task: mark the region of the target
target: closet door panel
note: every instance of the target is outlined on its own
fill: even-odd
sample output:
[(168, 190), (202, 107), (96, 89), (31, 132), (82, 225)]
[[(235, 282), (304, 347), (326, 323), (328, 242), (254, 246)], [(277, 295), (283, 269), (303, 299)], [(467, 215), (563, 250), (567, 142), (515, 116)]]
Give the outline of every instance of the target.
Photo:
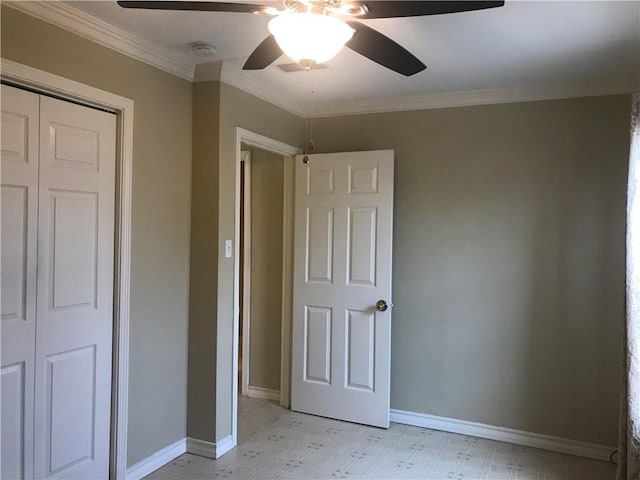
[(5, 479), (33, 478), (34, 375), (36, 300), (38, 193), (39, 95), (2, 85), (1, 124), (2, 141), (0, 154), (1, 182), (0, 188), (1, 216), (0, 250), (1, 290), (1, 365), (0, 369), (2, 396), (1, 418), (2, 430), (1, 467), (0, 478)]
[(113, 309), (114, 214), (116, 118), (111, 114), (45, 97), (41, 97), (39, 206), (40, 210), (38, 254), (38, 310), (36, 352), (35, 475), (42, 478), (107, 478), (109, 469), (110, 413)]
[(49, 235), (50, 250), (49, 252), (51, 265), (49, 283), (50, 311), (56, 312), (97, 307), (97, 278), (98, 240), (97, 236), (98, 226), (98, 195), (92, 192), (49, 191), (49, 214), (52, 219)]

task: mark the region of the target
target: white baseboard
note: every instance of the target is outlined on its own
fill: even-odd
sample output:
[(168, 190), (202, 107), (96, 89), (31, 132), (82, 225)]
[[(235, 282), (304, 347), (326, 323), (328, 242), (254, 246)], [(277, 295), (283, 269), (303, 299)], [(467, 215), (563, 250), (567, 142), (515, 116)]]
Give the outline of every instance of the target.
[(248, 385), (247, 394), (250, 398), (262, 399), (276, 401), (280, 402), (280, 391), (266, 388), (262, 387), (252, 386)]
[(219, 458), (230, 450), (236, 446), (231, 435), (230, 435), (215, 443), (192, 438), (186, 438), (186, 451), (189, 453), (214, 459), (218, 459)]
[(230, 435), (216, 443), (216, 458), (219, 458), (232, 449), (236, 446), (236, 444), (233, 439), (234, 438)]
[(163, 466), (184, 453), (189, 453), (215, 459), (219, 458), (236, 446), (232, 436), (230, 435), (216, 443), (190, 438), (180, 440), (158, 451), (127, 469), (126, 480), (139, 480)]
[(583, 442), (551, 436), (501, 427), (450, 418), (400, 410), (390, 409), (390, 416), (391, 422), (427, 428), (510, 443), (535, 448), (600, 460), (609, 461), (610, 455), (617, 448)]
[(182, 439), (158, 451), (127, 469), (126, 476), (126, 480), (139, 480), (173, 460), (186, 452), (186, 439)]

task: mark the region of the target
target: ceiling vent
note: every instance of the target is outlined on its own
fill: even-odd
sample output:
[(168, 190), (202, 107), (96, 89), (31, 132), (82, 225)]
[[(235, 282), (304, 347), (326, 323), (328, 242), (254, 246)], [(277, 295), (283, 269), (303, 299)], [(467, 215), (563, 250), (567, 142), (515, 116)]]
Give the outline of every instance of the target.
[[(289, 63), (287, 64), (281, 64), (276, 66), (284, 72), (287, 73), (302, 72), (307, 70), (298, 63)], [(311, 70), (315, 70), (328, 69), (327, 65), (323, 64), (313, 64), (310, 68)]]

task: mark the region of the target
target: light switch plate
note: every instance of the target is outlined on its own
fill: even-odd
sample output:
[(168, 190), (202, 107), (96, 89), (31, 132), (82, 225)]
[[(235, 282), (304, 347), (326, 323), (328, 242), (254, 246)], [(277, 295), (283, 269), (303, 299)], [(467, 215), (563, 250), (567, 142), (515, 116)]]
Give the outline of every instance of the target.
[(233, 249), (232, 248), (232, 240), (225, 240), (225, 258), (231, 258), (232, 256)]

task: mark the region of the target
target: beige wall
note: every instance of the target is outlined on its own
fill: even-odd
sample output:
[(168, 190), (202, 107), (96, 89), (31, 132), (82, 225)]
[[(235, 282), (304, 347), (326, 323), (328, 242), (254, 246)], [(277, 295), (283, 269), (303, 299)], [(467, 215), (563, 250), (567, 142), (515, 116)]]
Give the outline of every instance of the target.
[(255, 148), (251, 148), (251, 294), (250, 359), (249, 385), (280, 391), (280, 361), (282, 305), (283, 217), (283, 207), (284, 165), (283, 156)]
[(234, 239), (236, 171), (235, 155), (236, 127), (241, 127), (245, 129), (291, 145), (299, 146), (304, 137), (304, 121), (298, 117), (229, 85), (222, 83), (220, 87), (219, 206), (218, 265), (217, 355), (216, 398), (216, 441), (220, 440), (231, 434), (232, 390), (232, 375), (231, 368), (233, 333), (233, 261), (223, 257), (221, 249), (225, 239)]
[(193, 84), (193, 172), (192, 187), (190, 296), (189, 327), (188, 397), (187, 436), (208, 441), (215, 441), (215, 423), (216, 311), (217, 272), (218, 200), (217, 190), (218, 178), (218, 146), (220, 82), (205, 82)]
[(314, 122), (316, 148), (323, 152), (381, 149), (396, 149), (394, 242), (391, 407), (609, 445), (616, 443), (624, 296), (625, 194), (629, 141), (629, 98), (625, 96), (603, 97), (320, 119)]
[(131, 310), (128, 434), (128, 466), (133, 464), (185, 436), (186, 413), (187, 303), (188, 299), (191, 159), (192, 87), (190, 83), (31, 17), (17, 12), (3, 5), (1, 12), (1, 35), (2, 57), (84, 83), (134, 100), (134, 107)]

